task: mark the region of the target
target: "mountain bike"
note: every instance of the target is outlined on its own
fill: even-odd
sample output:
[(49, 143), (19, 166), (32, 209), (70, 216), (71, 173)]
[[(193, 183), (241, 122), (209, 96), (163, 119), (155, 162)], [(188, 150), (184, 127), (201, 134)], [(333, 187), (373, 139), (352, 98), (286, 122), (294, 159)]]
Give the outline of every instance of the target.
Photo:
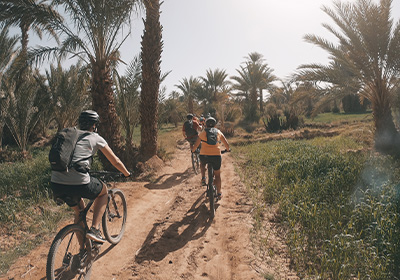
[[(214, 183), (214, 170), (211, 163), (207, 163), (208, 177), (207, 187), (206, 194), (209, 200), (210, 208), (210, 215), (212, 219), (215, 215), (216, 208), (215, 206), (219, 199), (218, 200), (218, 195), (216, 186)], [(228, 150), (224, 150), (220, 153), (223, 154), (230, 151), (228, 151)]]
[(196, 175), (199, 174), (200, 170), (200, 144), (199, 147), (193, 152), (191, 154), (192, 165), (194, 172)]
[[(92, 205), (95, 200), (90, 200), (80, 214), (78, 223), (67, 225), (58, 232), (52, 243), (48, 254), (46, 268), (46, 276), (48, 280), (63, 279), (81, 279), (90, 280), (92, 265), (100, 251), (101, 243), (93, 241), (86, 237), (86, 234), (89, 230), (87, 219), (87, 214)], [(121, 176), (122, 173), (102, 171), (90, 172), (90, 174), (100, 179), (107, 184), (108, 190), (108, 201), (105, 212), (102, 217), (102, 226), (105, 238), (110, 244), (116, 244), (120, 242), (125, 230), (127, 214), (127, 205), (125, 197), (122, 191), (115, 187), (116, 178)], [(58, 198), (57, 204), (62, 205), (65, 201)]]

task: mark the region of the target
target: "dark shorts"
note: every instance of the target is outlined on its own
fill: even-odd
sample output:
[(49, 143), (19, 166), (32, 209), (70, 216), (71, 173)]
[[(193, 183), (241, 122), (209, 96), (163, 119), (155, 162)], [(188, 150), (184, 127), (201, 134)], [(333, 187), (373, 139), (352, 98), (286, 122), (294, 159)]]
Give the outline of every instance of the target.
[(99, 195), (102, 190), (103, 186), (102, 182), (98, 178), (91, 177), (90, 183), (81, 185), (67, 185), (51, 182), (51, 186), (53, 193), (54, 199), (61, 198), (68, 206), (72, 207), (78, 205), (81, 198), (86, 198), (91, 200), (95, 199)]
[(212, 166), (214, 170), (218, 171), (221, 167), (222, 157), (220, 156), (214, 156), (200, 155), (200, 159), (201, 163), (205, 164), (210, 163)]
[(198, 135), (194, 136), (190, 137), (192, 138), (186, 138), (186, 139), (190, 144), (194, 145), (194, 144), (196, 141), (198, 137)]

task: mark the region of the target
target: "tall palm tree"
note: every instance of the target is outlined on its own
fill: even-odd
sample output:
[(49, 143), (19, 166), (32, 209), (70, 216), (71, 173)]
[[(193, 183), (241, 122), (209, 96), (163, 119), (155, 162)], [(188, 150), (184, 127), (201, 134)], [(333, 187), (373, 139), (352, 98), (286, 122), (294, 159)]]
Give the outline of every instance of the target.
[(160, 23), (160, 0), (143, 0), (146, 10), (146, 18), (144, 21), (144, 33), (142, 37), (142, 85), (140, 110), (141, 118), (141, 154), (144, 161), (157, 154), (158, 122), (158, 98), (161, 76), (161, 72), (160, 68), (162, 48), (163, 44), (162, 39), (162, 27)]
[(228, 81), (227, 79), (228, 75), (225, 70), (222, 70), (217, 68), (213, 71), (209, 68), (206, 72), (206, 76), (204, 77), (200, 77), (200, 78), (203, 82), (203, 87), (208, 90), (211, 94), (211, 102), (216, 102), (218, 99), (218, 93), (222, 92), (226, 87), (228, 85)]
[(194, 113), (194, 105), (193, 103), (196, 96), (196, 91), (201, 84), (198, 78), (193, 78), (192, 75), (189, 79), (185, 78), (182, 79), (178, 85), (174, 85), (179, 89), (180, 89), (184, 96), (187, 100), (188, 104), (188, 112), (193, 113)]
[(393, 121), (391, 103), (393, 96), (400, 86), (400, 22), (394, 23), (390, 16), (392, 0), (381, 0), (378, 5), (370, 0), (358, 0), (354, 3), (343, 3), (339, 1), (334, 2), (332, 9), (324, 6), (323, 10), (334, 22), (338, 26), (337, 31), (333, 26), (326, 24), (322, 25), (338, 39), (338, 43), (334, 44), (323, 38), (313, 35), (306, 35), (305, 40), (322, 48), (330, 54), (331, 61), (329, 65), (311, 64), (300, 66), (299, 78), (312, 82), (325, 82), (328, 86), (325, 91), (332, 94), (355, 93), (371, 102), (375, 127), (375, 147), (382, 151), (392, 148), (396, 141), (398, 133)]
[[(90, 1), (84, 0), (54, 0), (54, 4), (59, 5), (65, 9), (65, 13), (69, 15), (70, 19), (74, 25), (72, 26), (65, 21), (54, 19), (52, 26), (64, 36), (60, 45), (55, 47), (43, 47), (35, 50), (32, 54), (36, 59), (40, 61), (54, 53), (59, 58), (64, 58), (69, 55), (72, 57), (77, 57), (89, 65), (91, 76), (91, 85), (90, 89), (92, 98), (92, 108), (100, 114), (100, 122), (99, 131), (105, 138), (112, 149), (120, 156), (122, 152), (122, 145), (120, 127), (120, 123), (116, 112), (113, 88), (112, 72), (112, 68), (119, 60), (119, 49), (130, 33), (130, 17), (135, 7), (139, 7), (139, 0), (115, 0), (111, 1), (95, 0)], [(128, 27), (127, 34), (122, 38), (119, 37), (125, 26)]]
[(244, 89), (251, 94), (250, 95), (251, 103), (254, 111), (257, 100), (257, 96), (259, 99), (259, 108), (260, 114), (263, 114), (263, 90), (270, 90), (274, 89), (274, 85), (272, 83), (277, 80), (276, 76), (272, 74), (273, 70), (264, 61), (263, 55), (256, 52), (251, 52), (246, 58), (246, 60), (240, 70), (237, 70), (240, 76), (236, 76), (230, 77), (238, 83), (233, 86), (238, 90)]

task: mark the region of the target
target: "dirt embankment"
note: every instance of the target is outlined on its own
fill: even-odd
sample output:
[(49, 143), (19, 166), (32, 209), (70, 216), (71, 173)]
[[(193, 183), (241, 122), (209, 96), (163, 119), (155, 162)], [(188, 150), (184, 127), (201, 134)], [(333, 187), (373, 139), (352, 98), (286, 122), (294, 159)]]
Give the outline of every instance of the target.
[[(191, 169), (189, 146), (186, 142), (178, 141), (174, 160), (164, 165), (157, 165), (157, 171), (150, 181), (138, 181), (118, 184), (125, 193), (128, 203), (128, 218), (126, 232), (121, 242), (115, 246), (103, 245), (99, 259), (95, 262), (91, 279), (103, 280), (149, 279), (153, 280), (184, 279), (264, 279), (268, 276), (272, 276), (276, 279), (298, 279), (290, 269), (285, 247), (273, 222), (267, 222), (268, 239), (262, 239), (270, 244), (268, 251), (258, 249), (251, 240), (252, 218), (251, 214), (253, 207), (236, 172), (232, 157), (228, 154), (223, 155), (222, 179), (223, 183), (223, 199), (219, 202), (215, 219), (210, 219), (204, 191), (205, 187), (200, 186), (200, 175), (195, 175)], [(45, 279), (45, 263), (51, 240), (47, 240), (38, 248), (27, 256), (20, 259), (11, 268), (4, 279)]]

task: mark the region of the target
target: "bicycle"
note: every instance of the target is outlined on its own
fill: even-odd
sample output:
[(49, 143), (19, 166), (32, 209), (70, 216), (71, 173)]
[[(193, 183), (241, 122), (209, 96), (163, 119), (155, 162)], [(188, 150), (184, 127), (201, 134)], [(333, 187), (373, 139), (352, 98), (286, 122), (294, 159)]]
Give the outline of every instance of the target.
[[(63, 279), (82, 279), (89, 280), (90, 278), (92, 265), (99, 253), (102, 244), (91, 240), (85, 236), (89, 229), (87, 219), (87, 214), (92, 205), (95, 200), (90, 200), (84, 209), (80, 211), (79, 220), (76, 224), (71, 224), (66, 226), (59, 231), (52, 243), (48, 254), (46, 268), (46, 276), (48, 280)], [(102, 217), (102, 226), (105, 238), (110, 243), (114, 245), (119, 243), (125, 231), (127, 212), (127, 205), (125, 197), (122, 191), (115, 187), (115, 180), (117, 176), (121, 176), (122, 173), (102, 171), (90, 172), (90, 174), (95, 176), (107, 183), (108, 189), (108, 201), (105, 212)], [(60, 198), (56, 202), (60, 205), (66, 202)]]
[[(219, 201), (218, 196), (217, 189), (214, 183), (214, 171), (211, 163), (207, 163), (208, 177), (207, 187), (206, 194), (209, 200), (210, 208), (210, 212), (211, 218), (214, 218), (216, 209), (215, 204)], [(221, 151), (221, 154), (223, 154), (230, 151), (226, 150)]]

